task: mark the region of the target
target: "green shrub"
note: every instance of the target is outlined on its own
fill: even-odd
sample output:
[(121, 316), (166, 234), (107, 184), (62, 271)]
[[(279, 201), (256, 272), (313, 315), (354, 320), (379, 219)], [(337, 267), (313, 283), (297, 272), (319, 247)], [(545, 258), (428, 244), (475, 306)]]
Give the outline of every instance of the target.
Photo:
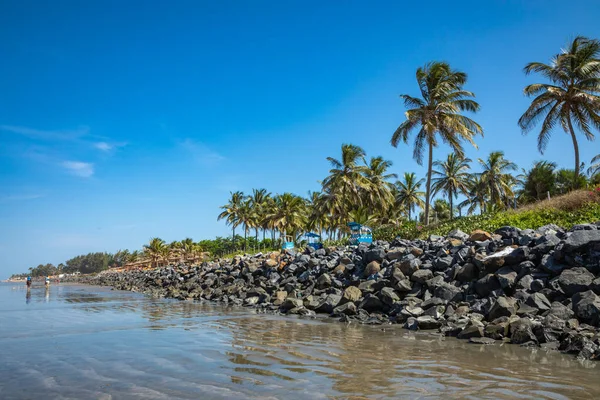
[(459, 229), (464, 232), (469, 233), (477, 229), (492, 232), (503, 226), (513, 226), (523, 229), (535, 229), (551, 223), (569, 229), (576, 224), (600, 221), (600, 203), (590, 202), (575, 210), (543, 209), (532, 209), (519, 212), (512, 211), (464, 217), (420, 229), (417, 225), (411, 224), (400, 227), (379, 227), (374, 232), (374, 239), (391, 241), (398, 236), (405, 239), (426, 238), (430, 235), (447, 235), (451, 230)]

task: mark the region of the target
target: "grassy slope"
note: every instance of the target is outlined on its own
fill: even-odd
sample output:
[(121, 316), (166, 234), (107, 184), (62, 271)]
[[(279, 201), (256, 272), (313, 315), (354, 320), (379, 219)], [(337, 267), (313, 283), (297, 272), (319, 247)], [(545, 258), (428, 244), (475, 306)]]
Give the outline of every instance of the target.
[(444, 235), (456, 228), (468, 233), (476, 229), (480, 229), (492, 232), (503, 226), (513, 226), (523, 229), (529, 228), (535, 229), (547, 224), (555, 224), (565, 228), (569, 228), (576, 224), (600, 221), (600, 187), (595, 190), (581, 190), (526, 206), (517, 210), (485, 215), (479, 215), (460, 218), (428, 227), (420, 227), (413, 224), (408, 224), (399, 228), (385, 227), (375, 230), (374, 235), (375, 239), (392, 241), (396, 236), (409, 239), (418, 238), (426, 238), (429, 234)]

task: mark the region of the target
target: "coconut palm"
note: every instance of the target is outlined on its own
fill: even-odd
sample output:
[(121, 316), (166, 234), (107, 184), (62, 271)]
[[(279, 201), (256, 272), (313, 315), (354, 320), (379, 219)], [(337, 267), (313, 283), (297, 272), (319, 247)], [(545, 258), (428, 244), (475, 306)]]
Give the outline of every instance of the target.
[(546, 197), (549, 192), (552, 196), (556, 190), (556, 180), (555, 171), (557, 164), (553, 162), (545, 161), (537, 161), (529, 171), (525, 171), (520, 178), (522, 188), (519, 194), (519, 201), (526, 203), (541, 200)]
[(586, 139), (590, 141), (594, 139), (593, 128), (600, 129), (600, 64), (600, 41), (578, 36), (562, 52), (552, 58), (550, 64), (536, 62), (528, 63), (524, 69), (526, 74), (539, 73), (551, 83), (540, 83), (528, 85), (523, 92), (529, 97), (535, 96), (529, 107), (519, 119), (519, 124), (525, 134), (531, 131), (542, 120), (541, 128), (538, 137), (538, 149), (542, 154), (546, 148), (554, 127), (559, 124), (565, 133), (571, 136), (575, 154), (575, 167), (573, 181), (576, 186), (580, 172), (579, 148), (576, 134), (573, 124), (583, 133)]
[(594, 177), (596, 174), (600, 174), (600, 154), (599, 154), (592, 158), (590, 167), (586, 170), (590, 178)]
[(192, 239), (190, 238), (186, 238), (180, 242), (180, 251), (183, 258), (184, 262), (186, 262), (194, 258), (195, 256), (196, 249), (196, 245)]
[[(462, 158), (451, 152), (445, 161), (437, 161), (432, 164), (440, 169), (432, 171), (434, 175), (432, 188), (434, 195), (442, 191), (448, 198), (449, 206), (450, 210), (453, 210), (453, 200), (457, 197), (459, 193), (466, 193), (468, 190), (468, 183), (470, 175), (467, 171), (469, 170), (471, 159), (467, 158)], [(450, 213), (450, 219), (452, 219), (454, 213)]]
[(389, 209), (394, 204), (393, 185), (390, 181), (392, 179), (397, 179), (397, 174), (393, 173), (387, 173), (388, 169), (392, 166), (392, 162), (385, 160), (380, 156), (371, 158), (368, 167), (365, 171), (365, 176), (368, 182), (368, 187), (363, 193), (364, 203), (369, 206), (372, 210), (383, 212)]
[(401, 207), (407, 210), (409, 221), (411, 218), (411, 214), (415, 207), (423, 208), (424, 202), (423, 200), (424, 192), (420, 191), (420, 188), (423, 183), (423, 179), (417, 180), (415, 173), (411, 173), (405, 172), (403, 181), (396, 181), (397, 194), (396, 201)]
[(350, 144), (343, 144), (341, 161), (331, 157), (326, 157), (332, 167), (329, 174), (323, 182), (323, 189), (336, 196), (340, 199), (342, 207), (338, 211), (342, 214), (341, 217), (347, 216), (349, 209), (362, 204), (362, 191), (369, 188), (369, 183), (365, 176), (367, 170), (366, 166), (360, 164), (365, 162), (365, 152), (361, 147)]
[(218, 216), (217, 220), (225, 219), (227, 224), (232, 227), (232, 239), (235, 248), (235, 231), (236, 227), (240, 225), (239, 210), (244, 200), (244, 194), (240, 190), (235, 192), (230, 192), (231, 196), (230, 200), (226, 205), (219, 207), (223, 210)]
[(471, 215), (478, 207), (481, 214), (487, 212), (487, 203), (489, 198), (488, 193), (488, 186), (482, 179), (481, 174), (472, 174), (468, 182), (467, 198), (457, 206), (460, 208), (468, 207), (467, 214)]
[(304, 199), (290, 193), (284, 193), (274, 198), (275, 202), (274, 212), (272, 216), (275, 228), (279, 230), (284, 235), (291, 235), (295, 237), (298, 232), (306, 225), (306, 204)]
[(165, 241), (159, 238), (155, 237), (150, 240), (149, 244), (144, 245), (144, 252), (151, 260), (152, 264), (155, 268), (159, 266), (159, 261), (164, 258), (165, 250), (168, 252), (169, 249)]
[(239, 222), (242, 226), (244, 231), (244, 251), (248, 250), (247, 249), (247, 234), (254, 221), (253, 217), (253, 212), (251, 202), (249, 198), (244, 198), (238, 209), (238, 218)]
[(464, 157), (464, 152), (461, 141), (465, 140), (477, 147), (473, 139), (475, 135), (479, 134), (483, 135), (483, 129), (474, 121), (460, 113), (464, 111), (477, 112), (481, 106), (473, 100), (474, 94), (462, 89), (467, 80), (467, 74), (452, 69), (446, 62), (431, 62), (422, 67), (417, 69), (416, 78), (419, 85), (422, 99), (404, 94), (400, 96), (403, 100), (406, 108), (406, 120), (397, 128), (392, 137), (391, 143), (395, 148), (401, 140), (407, 143), (411, 132), (416, 129), (420, 128), (415, 137), (413, 155), (414, 159), (421, 165), (425, 148), (428, 152), (428, 165), (425, 200), (425, 220), (429, 222), (429, 208), (431, 196), (431, 178), (433, 167), (433, 148), (439, 145), (438, 137), (443, 142), (449, 145), (457, 156)]
[(504, 153), (501, 151), (495, 151), (490, 153), (486, 161), (480, 158), (478, 160), (482, 168), (480, 175), (482, 181), (486, 188), (489, 200), (494, 205), (506, 204), (508, 200), (514, 198), (513, 186), (517, 183), (511, 172), (517, 169), (516, 164), (504, 158)]
[[(261, 189), (253, 189), (253, 192), (251, 196), (249, 196), (250, 204), (252, 211), (252, 226), (255, 230), (255, 239), (258, 244), (258, 231), (264, 223), (266, 208), (267, 199), (270, 195), (265, 188)], [(264, 230), (263, 232), (263, 241), (264, 239)]]

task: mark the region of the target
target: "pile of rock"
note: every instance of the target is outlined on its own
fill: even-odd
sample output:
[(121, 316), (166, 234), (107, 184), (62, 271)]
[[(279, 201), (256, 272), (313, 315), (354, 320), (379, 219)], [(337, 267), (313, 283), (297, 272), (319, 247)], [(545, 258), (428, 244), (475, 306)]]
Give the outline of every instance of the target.
[(89, 283), (109, 285), (119, 289), (139, 291), (155, 296), (183, 299), (203, 299), (291, 314), (312, 315), (322, 312), (343, 321), (355, 321), (368, 324), (398, 323), (409, 329), (434, 329), (444, 334), (481, 343), (503, 340), (522, 345), (554, 348), (589, 359), (600, 358), (600, 223), (578, 225), (568, 232), (552, 224), (535, 230), (522, 230), (512, 227), (502, 227), (492, 234), (482, 231), (467, 234), (458, 230), (449, 233), (447, 237), (433, 236), (426, 240), (396, 240), (391, 243), (378, 241), (371, 245), (315, 250), (308, 248), (300, 253), (289, 252), (240, 257), (216, 262), (206, 262), (196, 267), (174, 266), (151, 271), (107, 272), (88, 279)]

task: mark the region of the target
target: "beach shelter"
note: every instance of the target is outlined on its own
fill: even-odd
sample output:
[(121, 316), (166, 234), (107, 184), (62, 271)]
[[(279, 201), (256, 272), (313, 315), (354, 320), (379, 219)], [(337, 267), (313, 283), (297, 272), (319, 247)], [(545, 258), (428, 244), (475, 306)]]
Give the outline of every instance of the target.
[(286, 235), (287, 236), (283, 236), (283, 239), (282, 250), (294, 249), (295, 245), (294, 241), (292, 236)]
[(350, 222), (346, 225), (348, 225), (351, 231), (351, 235), (349, 241), (350, 245), (357, 245), (361, 243), (365, 243), (369, 244), (372, 243), (373, 238), (372, 237), (372, 232), (371, 228), (361, 224), (354, 222)]
[(321, 249), (323, 246), (321, 239), (321, 236), (315, 233), (312, 232), (308, 232), (304, 234), (304, 237), (306, 237), (308, 242), (307, 245), (312, 248), (316, 250)]

